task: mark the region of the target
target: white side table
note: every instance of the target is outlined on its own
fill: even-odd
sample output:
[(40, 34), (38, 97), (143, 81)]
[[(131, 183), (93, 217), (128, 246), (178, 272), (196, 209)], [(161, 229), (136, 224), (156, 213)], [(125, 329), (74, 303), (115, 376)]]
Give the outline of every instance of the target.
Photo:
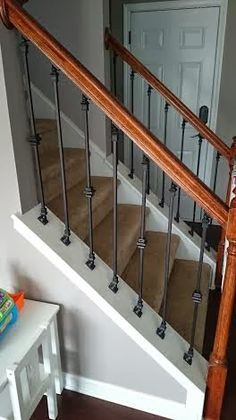
[(56, 393), (61, 394), (63, 387), (57, 325), (57, 321), (56, 317), (59, 310), (59, 306), (30, 300), (26, 300), (24, 308), (17, 322), (0, 342), (0, 420), (29, 420), (41, 399), (45, 393), (47, 396), (49, 419), (56, 419), (57, 415), (57, 406)]

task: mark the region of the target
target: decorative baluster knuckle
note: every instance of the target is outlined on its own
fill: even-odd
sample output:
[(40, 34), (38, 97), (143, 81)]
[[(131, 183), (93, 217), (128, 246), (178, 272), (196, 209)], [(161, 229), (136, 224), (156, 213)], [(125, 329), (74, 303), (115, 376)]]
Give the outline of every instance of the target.
[(90, 199), (90, 201), (93, 197), (96, 191), (92, 186), (88, 186), (90, 187), (85, 187), (84, 193), (86, 198)]
[(147, 93), (148, 97), (150, 97), (153, 89), (151, 85), (148, 85), (148, 88)]
[(41, 142), (41, 137), (37, 132), (35, 135), (31, 135), (29, 138), (29, 143), (34, 146), (39, 146)]
[(162, 339), (166, 338), (165, 337), (167, 326), (166, 321), (162, 320), (161, 324), (157, 329), (156, 334)]
[(86, 95), (83, 94), (82, 96), (81, 105), (81, 110), (87, 112), (89, 111), (89, 100), (86, 96)]
[(196, 289), (196, 291), (195, 289), (192, 295), (192, 298), (193, 302), (197, 304), (201, 304), (202, 300), (202, 295), (201, 291)]
[(146, 246), (147, 242), (145, 238), (139, 238), (137, 242), (137, 246), (139, 250), (140, 249), (144, 250)]
[(143, 313), (143, 302), (141, 298), (139, 296), (138, 301), (136, 305), (133, 310), (134, 314), (135, 313), (140, 319)]
[(184, 353), (183, 359), (191, 366), (192, 364), (194, 353), (194, 352), (193, 348), (189, 348), (189, 350), (188, 351)]

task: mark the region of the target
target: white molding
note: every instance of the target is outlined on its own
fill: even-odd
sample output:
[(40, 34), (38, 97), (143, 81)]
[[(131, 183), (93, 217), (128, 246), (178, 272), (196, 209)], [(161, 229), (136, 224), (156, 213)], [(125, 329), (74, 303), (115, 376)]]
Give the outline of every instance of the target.
[(117, 404), (137, 410), (171, 419), (177, 420), (190, 419), (189, 413), (186, 409), (186, 405), (181, 403), (169, 400), (145, 393), (139, 392), (116, 385), (103, 382), (81, 376), (65, 373), (64, 376), (65, 389)]
[[(228, 0), (176, 0), (174, 1), (153, 2), (147, 3), (138, 3), (124, 4), (123, 9), (124, 13), (123, 32), (124, 46), (130, 51), (130, 47), (128, 41), (128, 33), (130, 30), (130, 25), (131, 13), (137, 11), (167, 10), (190, 9), (198, 7), (202, 8), (209, 7), (220, 7), (220, 13), (216, 51), (215, 66), (212, 100), (212, 108), (210, 114), (210, 118), (209, 127), (215, 132), (217, 125), (218, 110), (220, 93), (220, 84), (223, 60), (224, 45), (225, 35)], [(209, 187), (211, 183), (214, 155), (214, 148), (208, 142), (206, 150), (206, 160), (203, 180)], [(128, 106), (129, 99), (128, 86), (128, 71), (129, 67), (126, 63), (124, 66), (124, 102), (125, 106)], [(125, 141), (124, 149), (125, 153), (125, 161), (127, 161), (129, 154), (128, 142)]]

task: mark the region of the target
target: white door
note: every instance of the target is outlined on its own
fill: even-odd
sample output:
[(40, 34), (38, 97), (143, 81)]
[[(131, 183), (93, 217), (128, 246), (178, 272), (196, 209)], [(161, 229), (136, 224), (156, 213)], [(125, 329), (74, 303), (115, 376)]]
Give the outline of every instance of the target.
[[(132, 53), (143, 63), (162, 81), (198, 116), (201, 105), (206, 105), (209, 109), (209, 121), (211, 116), (217, 40), (219, 21), (219, 7), (205, 7), (203, 8), (196, 8), (154, 11), (135, 11), (130, 14), (131, 43), (130, 48)], [(147, 83), (136, 74), (134, 85), (134, 114), (147, 126), (148, 101), (147, 96)], [(170, 107), (168, 114), (167, 139), (167, 146), (180, 158), (181, 131), (182, 118)], [(158, 93), (152, 92), (151, 101), (151, 130), (162, 142), (164, 135), (164, 114), (165, 102)], [(198, 133), (190, 126), (186, 125), (183, 162), (195, 172), (197, 167), (198, 147), (198, 137), (191, 138)], [(161, 172), (152, 165), (151, 170), (151, 189), (161, 197)], [(191, 220), (193, 203), (186, 195), (182, 193), (181, 208), (181, 217)], [(207, 142), (203, 140), (200, 169), (200, 178), (205, 181), (207, 174), (206, 162), (207, 154)], [(136, 174), (141, 175), (140, 163), (141, 154), (135, 146), (135, 168)], [(167, 178), (166, 187), (166, 202), (168, 202), (168, 190), (171, 182)], [(127, 85), (130, 93), (130, 85), (129, 74), (127, 74)], [(197, 218), (200, 218), (200, 211), (197, 211)], [(126, 158), (129, 149), (127, 147)]]

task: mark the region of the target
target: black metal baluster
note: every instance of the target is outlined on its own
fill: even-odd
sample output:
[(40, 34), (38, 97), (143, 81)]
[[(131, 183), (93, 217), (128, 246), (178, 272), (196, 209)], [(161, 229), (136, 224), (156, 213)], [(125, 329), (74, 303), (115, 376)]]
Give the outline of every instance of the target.
[[(181, 146), (180, 159), (182, 163), (183, 161), (184, 143), (185, 137), (186, 121), (183, 118), (182, 125), (182, 131), (181, 142)], [(177, 205), (177, 209), (175, 219), (176, 222), (179, 223), (180, 217), (180, 209), (181, 193), (181, 189), (182, 188), (178, 187), (178, 192)]]
[[(133, 115), (134, 112), (134, 84), (135, 74), (134, 70), (131, 70), (130, 77), (130, 110)], [(132, 140), (130, 140), (130, 172), (128, 176), (132, 179), (133, 179), (134, 175), (134, 145)]]
[(192, 295), (192, 299), (194, 304), (192, 327), (190, 343), (190, 346), (188, 350), (184, 355), (184, 360), (191, 366), (192, 362), (194, 351), (194, 347), (196, 328), (197, 324), (199, 304), (201, 304), (202, 300), (201, 283), (203, 263), (205, 246), (206, 241), (207, 229), (211, 220), (205, 212), (202, 221), (202, 231), (201, 246), (199, 260), (197, 276), (196, 283), (196, 287)]
[(138, 317), (142, 317), (143, 299), (143, 292), (144, 270), (144, 252), (146, 245), (145, 233), (146, 219), (146, 198), (147, 192), (148, 170), (148, 159), (144, 154), (142, 163), (143, 167), (142, 190), (142, 200), (141, 215), (140, 236), (137, 242), (137, 246), (140, 250), (139, 271), (139, 295), (137, 303), (134, 308), (134, 312)]
[[(199, 136), (198, 147), (198, 156), (197, 165), (196, 176), (199, 177), (200, 165), (201, 157), (201, 153), (202, 143), (203, 139), (201, 135), (199, 133), (198, 138)], [(197, 204), (195, 200), (193, 207), (193, 212), (192, 225), (190, 230), (189, 233), (192, 237), (194, 234), (194, 225), (196, 220), (196, 216)]]
[(167, 326), (166, 323), (167, 300), (168, 284), (170, 272), (170, 262), (171, 244), (172, 230), (174, 210), (174, 202), (177, 190), (177, 189), (176, 185), (172, 182), (170, 190), (169, 189), (170, 195), (169, 213), (168, 226), (168, 230), (166, 246), (165, 259), (165, 267), (164, 290), (163, 304), (162, 313), (162, 321), (160, 327), (158, 327), (156, 332), (158, 336), (162, 339), (164, 339)]
[(81, 102), (82, 110), (84, 113), (84, 124), (85, 142), (86, 164), (86, 170), (87, 184), (85, 190), (85, 195), (87, 199), (88, 205), (88, 219), (89, 241), (89, 246), (90, 248), (88, 262), (87, 260), (86, 264), (92, 271), (95, 267), (95, 257), (93, 241), (93, 222), (92, 203), (92, 199), (94, 195), (95, 191), (91, 183), (91, 174), (90, 157), (89, 134), (89, 116), (88, 118), (89, 110), (89, 102), (88, 98), (84, 95), (82, 95), (82, 100)]
[(61, 171), (62, 189), (63, 200), (64, 212), (64, 225), (65, 223), (64, 233), (61, 240), (67, 247), (70, 243), (70, 235), (69, 218), (68, 207), (67, 190), (66, 181), (65, 164), (64, 153), (62, 133), (61, 120), (60, 110), (59, 91), (58, 87), (59, 79), (59, 71), (52, 65), (51, 75), (53, 83), (55, 102), (56, 115), (57, 125), (58, 141), (60, 160)]
[(119, 283), (117, 271), (117, 259), (118, 237), (118, 215), (117, 206), (118, 186), (117, 177), (118, 155), (118, 149), (119, 131), (117, 127), (112, 124), (112, 131), (113, 153), (113, 279), (109, 286), (110, 289), (116, 294), (118, 290), (118, 283)]
[[(166, 147), (167, 141), (167, 133), (168, 117), (169, 105), (166, 101), (164, 111), (165, 112), (164, 123), (164, 144)], [(165, 202), (165, 182), (166, 176), (164, 171), (163, 170), (162, 177), (162, 195), (161, 200), (159, 204), (163, 209)]]
[(45, 225), (48, 223), (47, 214), (47, 209), (45, 204), (45, 200), (43, 184), (42, 178), (41, 165), (39, 153), (39, 147), (41, 139), (40, 135), (37, 132), (34, 111), (32, 95), (30, 74), (28, 57), (29, 49), (28, 41), (23, 38), (22, 45), (23, 49), (24, 65), (27, 95), (29, 103), (29, 109), (30, 125), (31, 131), (30, 142), (33, 147), (37, 176), (40, 205), (41, 206), (40, 211), (40, 215), (38, 219), (41, 223)]

